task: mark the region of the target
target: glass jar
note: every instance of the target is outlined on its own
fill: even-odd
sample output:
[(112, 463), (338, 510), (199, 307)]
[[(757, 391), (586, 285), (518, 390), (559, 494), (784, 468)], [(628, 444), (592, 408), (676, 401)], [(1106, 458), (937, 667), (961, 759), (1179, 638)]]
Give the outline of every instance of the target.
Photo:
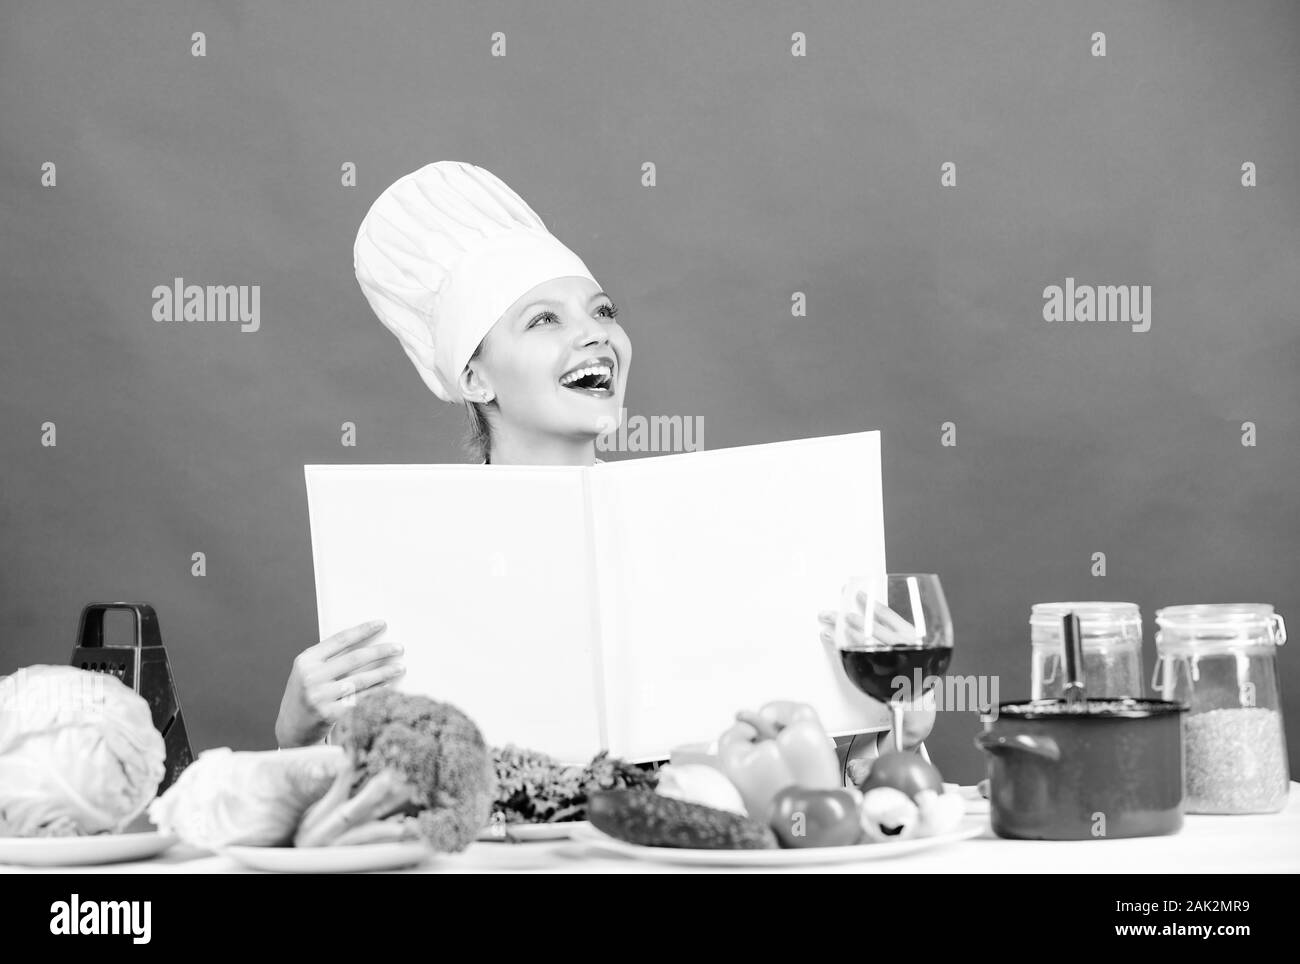
[(1079, 618), (1082, 641), (1084, 681), (1087, 697), (1092, 698), (1121, 697), (1143, 698), (1142, 629), (1140, 610), (1136, 604), (1124, 602), (1059, 602), (1034, 604), (1031, 611), (1032, 675), (1032, 699), (1061, 699), (1064, 690), (1063, 617), (1073, 611)]
[(1156, 611), (1158, 659), (1152, 684), (1166, 700), (1182, 701), (1189, 708), (1184, 720), (1186, 812), (1227, 814), (1277, 812), (1285, 806), (1289, 787), (1289, 772), (1275, 649), (1286, 640), (1284, 620), (1270, 605), (1255, 604), (1181, 605)]

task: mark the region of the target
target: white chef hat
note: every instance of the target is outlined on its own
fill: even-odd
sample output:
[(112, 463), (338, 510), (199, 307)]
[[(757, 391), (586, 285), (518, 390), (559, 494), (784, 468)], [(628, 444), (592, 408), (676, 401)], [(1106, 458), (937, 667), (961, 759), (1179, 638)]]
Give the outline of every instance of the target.
[(354, 246), (354, 270), (364, 295), (379, 319), (397, 337), (429, 388), (444, 402), (463, 401), (457, 382), (468, 361), (493, 325), (515, 301), (536, 285), (560, 277), (576, 276), (595, 280), (580, 258), (548, 232), (540, 218), (517, 193), (486, 169), (462, 162), (439, 160), (399, 179), (381, 194), (362, 221)]

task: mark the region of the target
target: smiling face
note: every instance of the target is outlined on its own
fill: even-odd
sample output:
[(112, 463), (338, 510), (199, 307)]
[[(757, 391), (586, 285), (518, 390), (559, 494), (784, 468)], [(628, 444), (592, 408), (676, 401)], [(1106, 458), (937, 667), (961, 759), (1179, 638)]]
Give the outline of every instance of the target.
[(468, 398), (485, 395), (494, 399), (501, 425), (533, 437), (549, 435), (589, 441), (616, 428), (624, 397), (631, 356), (631, 341), (615, 317), (618, 310), (593, 280), (580, 277), (563, 277), (539, 284), (519, 298), (500, 318), (485, 338), (480, 350), (461, 375), (461, 389)]

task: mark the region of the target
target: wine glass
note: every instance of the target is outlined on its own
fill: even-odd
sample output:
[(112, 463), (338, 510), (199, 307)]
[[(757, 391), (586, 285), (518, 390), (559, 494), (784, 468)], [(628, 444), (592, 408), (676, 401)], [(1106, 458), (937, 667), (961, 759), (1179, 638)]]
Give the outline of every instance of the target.
[[(921, 705), (926, 693), (936, 686), (952, 661), (953, 635), (950, 614), (938, 575), (926, 573), (898, 573), (886, 575), (885, 598), (880, 598), (878, 587), (868, 586), (858, 590), (855, 601), (860, 622), (849, 622), (837, 641), (842, 663), (849, 680), (862, 692), (891, 706), (895, 749), (902, 749), (903, 712)], [(923, 742), (920, 746), (921, 755), (928, 759)]]

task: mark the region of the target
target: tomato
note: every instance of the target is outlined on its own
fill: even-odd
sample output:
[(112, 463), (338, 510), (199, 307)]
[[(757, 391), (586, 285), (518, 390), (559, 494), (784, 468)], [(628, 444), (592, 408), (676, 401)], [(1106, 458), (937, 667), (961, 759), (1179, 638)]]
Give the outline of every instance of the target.
[(772, 802), (770, 824), (782, 848), (799, 848), (852, 845), (858, 842), (862, 834), (857, 798), (851, 791), (844, 789), (810, 789), (798, 786), (789, 786), (776, 794)]
[(892, 751), (881, 755), (873, 764), (865, 780), (858, 787), (864, 793), (879, 787), (891, 787), (901, 791), (914, 799), (920, 791), (930, 790), (943, 794), (943, 782), (939, 770), (915, 753)]

